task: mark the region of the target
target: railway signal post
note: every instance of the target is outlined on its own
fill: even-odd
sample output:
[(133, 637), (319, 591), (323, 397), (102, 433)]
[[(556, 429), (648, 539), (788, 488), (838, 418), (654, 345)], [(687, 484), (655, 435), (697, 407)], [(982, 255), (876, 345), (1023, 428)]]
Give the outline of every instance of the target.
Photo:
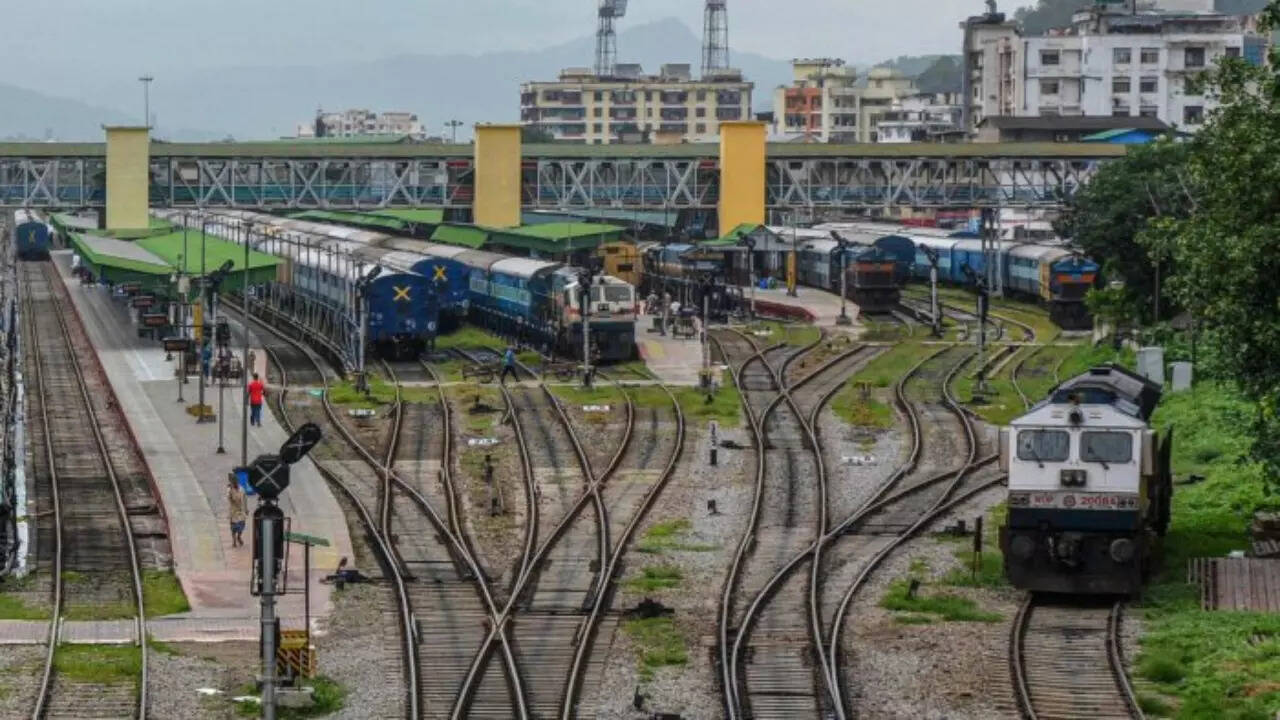
[[(250, 586), (251, 594), (261, 598), (260, 628), (262, 701), (263, 718), (273, 720), (276, 716), (275, 675), (279, 621), (275, 613), (275, 596), (285, 593), (283, 571), (286, 551), (285, 534), (288, 521), (278, 505), (278, 497), (290, 484), (290, 467), (307, 455), (322, 437), (321, 429), (311, 422), (301, 427), (282, 445), (277, 455), (260, 455), (247, 467), (250, 484), (261, 500), (253, 515), (253, 544), (254, 560)], [(305, 577), (304, 582), (309, 584), (311, 578)]]
[(755, 305), (756, 297), (756, 285), (754, 269), (754, 254), (755, 240), (749, 235), (743, 239), (742, 243), (747, 250), (747, 266), (748, 274), (747, 278), (750, 286), (750, 295), (749, 318), (754, 320), (756, 316), (756, 309)]
[(847, 240), (837, 232), (832, 230), (831, 234), (836, 243), (840, 259), (840, 288), (841, 310), (836, 322), (837, 325), (846, 326), (851, 325), (852, 321), (847, 312), (847, 257), (846, 252), (848, 245)]
[(375, 265), (370, 272), (364, 275), (357, 281), (356, 286), (357, 301), (356, 306), (358, 338), (358, 344), (356, 357), (357, 365), (357, 389), (361, 392), (368, 393), (368, 386), (365, 362), (365, 348), (367, 333), (367, 288), (382, 270), (381, 265)]
[(932, 336), (937, 337), (942, 337), (941, 322), (938, 299), (938, 268), (939, 256), (936, 250), (927, 247), (921, 246), (930, 264), (931, 303), (930, 308), (932, 328)]

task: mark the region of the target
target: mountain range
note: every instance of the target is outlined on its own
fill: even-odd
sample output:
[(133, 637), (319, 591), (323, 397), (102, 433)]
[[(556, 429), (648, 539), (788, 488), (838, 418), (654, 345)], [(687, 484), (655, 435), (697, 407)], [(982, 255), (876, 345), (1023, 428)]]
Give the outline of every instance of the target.
[[(328, 64), (321, 59), (292, 66), (248, 66), (213, 68), (170, 76), (159, 73), (151, 94), (157, 136), (174, 140), (259, 139), (294, 135), (298, 123), (309, 122), (317, 108), (336, 109), (355, 107), (416, 112), (431, 133), (440, 133), (445, 121), (457, 119), (469, 126), (477, 122), (513, 122), (519, 119), (519, 83), (529, 80), (554, 80), (562, 68), (590, 66), (594, 53), (594, 37), (586, 37), (540, 50), (463, 55), (406, 54), (358, 63)], [(62, 99), (31, 90), (0, 84), (0, 106), (9, 110), (0, 116), (0, 138), (20, 136), (39, 139), (49, 136), (61, 140), (100, 140), (102, 124), (136, 122), (141, 118), (119, 107), (123, 97), (129, 105), (137, 104), (138, 86), (132, 79), (95, 83), (79, 101)], [(698, 73), (701, 41), (685, 24), (673, 18), (628, 28), (618, 35), (619, 62), (641, 62), (646, 72), (656, 72), (662, 63), (689, 63)], [(754, 103), (757, 110), (772, 110), (773, 88), (791, 83), (790, 61), (735, 50), (730, 62), (755, 84)], [(890, 63), (914, 76), (932, 65), (937, 57), (897, 58)]]

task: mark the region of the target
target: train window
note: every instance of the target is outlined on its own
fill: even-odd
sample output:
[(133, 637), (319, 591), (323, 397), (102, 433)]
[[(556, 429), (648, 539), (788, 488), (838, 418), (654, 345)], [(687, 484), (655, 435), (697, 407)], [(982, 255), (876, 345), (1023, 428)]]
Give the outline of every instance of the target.
[(1059, 462), (1064, 461), (1069, 457), (1070, 435), (1067, 431), (1049, 430), (1028, 430), (1018, 433), (1018, 460), (1041, 462)]
[(605, 298), (607, 302), (630, 302), (631, 298), (630, 288), (622, 286), (605, 286)]
[(1131, 434), (1123, 432), (1082, 432), (1081, 437), (1081, 460), (1085, 462), (1114, 463), (1128, 463), (1132, 457), (1132, 451), (1133, 439)]
[(617, 265), (617, 272), (623, 273), (628, 272), (632, 272), (634, 269), (634, 265), (631, 263), (621, 263)]

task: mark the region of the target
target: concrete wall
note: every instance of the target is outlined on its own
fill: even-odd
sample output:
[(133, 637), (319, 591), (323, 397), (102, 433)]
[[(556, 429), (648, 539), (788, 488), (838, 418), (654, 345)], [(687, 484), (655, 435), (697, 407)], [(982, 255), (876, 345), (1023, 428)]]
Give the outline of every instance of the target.
[(149, 227), (148, 209), (149, 203), (149, 129), (142, 127), (106, 127), (107, 143), (107, 210), (106, 217), (108, 230), (135, 230)]
[(517, 125), (477, 125), (474, 154), (475, 174), (475, 196), (473, 214), (475, 224), (489, 227), (502, 228), (519, 227), (521, 222), (521, 128)]

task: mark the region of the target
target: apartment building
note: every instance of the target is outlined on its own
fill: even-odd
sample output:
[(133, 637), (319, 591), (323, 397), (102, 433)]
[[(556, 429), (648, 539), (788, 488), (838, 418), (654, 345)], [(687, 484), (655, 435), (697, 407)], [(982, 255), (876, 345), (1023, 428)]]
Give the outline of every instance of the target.
[(1261, 64), (1267, 41), (1257, 34), (1253, 18), (1215, 13), (1212, 0), (1161, 0), (1135, 7), (1126, 2), (1101, 5), (1075, 14), (1071, 25), (1041, 36), (1022, 36), (997, 13), (970, 19), (965, 25), (966, 73), (966, 128), (972, 133), (985, 117), (1069, 116), (1152, 117), (1183, 130), (1195, 131), (1215, 104), (1197, 77), (1222, 57), (1238, 57)]
[(839, 58), (794, 59), (792, 85), (776, 88), (774, 100), (774, 135), (797, 141), (832, 143), (873, 143), (878, 141), (878, 125), (901, 99), (918, 95), (914, 80), (895, 70), (882, 67), (870, 70), (864, 83), (859, 83), (856, 71)]
[(521, 85), (521, 121), (527, 126), (545, 131), (558, 141), (581, 142), (587, 144), (609, 144), (638, 139), (691, 142), (712, 142), (718, 139), (720, 122), (750, 120), (753, 84), (744, 80), (739, 70), (720, 70), (695, 80), (689, 64), (665, 64), (657, 75), (645, 75), (638, 64), (618, 64), (613, 75), (604, 78), (585, 68), (564, 69), (556, 82), (528, 82)]
[(896, 100), (890, 108), (882, 114), (876, 128), (877, 143), (943, 142), (960, 140), (963, 134), (961, 120), (963, 109), (960, 95), (956, 93), (919, 93)]
[[(424, 129), (416, 114), (408, 112), (394, 111), (378, 113), (365, 109), (350, 109), (340, 112), (329, 112), (317, 111), (317, 119), (323, 125), (323, 137), (347, 137), (385, 135), (411, 136), (416, 139), (421, 139), (426, 136)], [(316, 138), (317, 121), (313, 119), (310, 123), (298, 123), (296, 136), (300, 138)]]

